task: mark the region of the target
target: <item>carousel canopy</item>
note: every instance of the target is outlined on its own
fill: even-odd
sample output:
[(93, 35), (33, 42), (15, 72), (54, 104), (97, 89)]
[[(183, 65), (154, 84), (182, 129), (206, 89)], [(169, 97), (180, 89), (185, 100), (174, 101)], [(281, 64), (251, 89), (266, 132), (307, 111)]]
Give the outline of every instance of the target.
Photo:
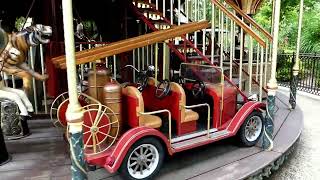
[(241, 8), (246, 14), (251, 15), (255, 14), (258, 9), (262, 4), (263, 0), (225, 0), (228, 1), (230, 3), (231, 3)]

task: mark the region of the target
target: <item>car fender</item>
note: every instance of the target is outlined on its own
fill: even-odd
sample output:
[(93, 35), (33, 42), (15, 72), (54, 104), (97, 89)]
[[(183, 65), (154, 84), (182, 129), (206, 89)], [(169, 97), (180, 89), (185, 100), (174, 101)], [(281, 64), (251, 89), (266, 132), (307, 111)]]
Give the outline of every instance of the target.
[(246, 103), (245, 103), (236, 114), (229, 125), (227, 126), (227, 130), (231, 132), (233, 136), (234, 135), (238, 132), (238, 131), (245, 120), (254, 110), (258, 110), (260, 111), (266, 107), (266, 104), (262, 102), (258, 102), (250, 101)]
[(112, 153), (109, 158), (106, 159), (106, 161), (105, 168), (109, 170), (112, 173), (118, 170), (122, 163), (122, 162), (126, 155), (129, 150), (134, 143), (145, 137), (154, 137), (160, 140), (160, 143), (165, 144), (166, 147), (168, 151), (168, 154), (172, 155), (173, 153), (168, 138), (159, 131), (155, 129), (147, 127), (138, 127), (131, 129), (121, 136), (121, 137), (117, 143)]

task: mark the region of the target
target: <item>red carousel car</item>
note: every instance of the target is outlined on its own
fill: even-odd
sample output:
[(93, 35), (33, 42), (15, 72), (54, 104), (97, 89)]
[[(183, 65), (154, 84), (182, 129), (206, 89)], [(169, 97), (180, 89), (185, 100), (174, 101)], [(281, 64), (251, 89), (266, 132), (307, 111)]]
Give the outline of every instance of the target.
[[(183, 63), (180, 67), (179, 77), (175, 83), (168, 80), (156, 82), (155, 78), (147, 77), (145, 72), (141, 74), (136, 84), (122, 86), (115, 81), (108, 83), (104, 86), (95, 85), (101, 88), (93, 92), (89, 90), (87, 94), (95, 93), (97, 100), (85, 94), (80, 94), (81, 104), (85, 110), (84, 119), (84, 144), (87, 164), (103, 167), (111, 173), (118, 171), (128, 179), (144, 179), (153, 177), (159, 170), (163, 164), (163, 160), (165, 156), (201, 146), (237, 135), (240, 143), (245, 146), (252, 146), (257, 143), (263, 132), (263, 128), (265, 103), (249, 101), (243, 93), (223, 75), (222, 70), (216, 67), (196, 64), (189, 64)], [(58, 120), (62, 125), (66, 125), (64, 115), (67, 101), (66, 97), (63, 103), (51, 109), (58, 111)]]

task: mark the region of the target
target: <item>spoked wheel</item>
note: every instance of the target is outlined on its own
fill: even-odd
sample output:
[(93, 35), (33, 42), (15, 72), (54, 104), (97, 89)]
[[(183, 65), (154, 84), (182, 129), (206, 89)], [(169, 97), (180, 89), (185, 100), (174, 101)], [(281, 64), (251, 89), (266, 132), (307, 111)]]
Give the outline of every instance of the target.
[[(62, 128), (66, 128), (66, 123), (61, 122), (59, 119), (59, 114), (65, 114), (66, 110), (66, 107), (60, 105), (63, 104), (68, 98), (68, 92), (63, 92), (65, 93), (60, 94), (53, 102), (50, 109), (50, 117), (52, 122), (55, 127)], [(65, 112), (63, 113), (61, 113), (61, 110)]]
[(84, 111), (85, 109), (83, 120), (84, 120), (83, 129), (84, 153), (87, 155), (94, 155), (105, 151), (114, 144), (118, 135), (119, 129), (119, 122), (117, 117), (115, 113), (108, 107), (103, 105), (92, 104), (84, 107)]
[[(69, 99), (68, 92), (65, 92), (61, 94), (54, 100), (50, 109), (50, 117), (52, 122), (54, 126), (65, 129), (67, 126), (67, 121), (65, 116), (67, 108), (69, 103)], [(78, 99), (81, 106), (85, 106), (88, 105), (88, 101), (86, 97), (81, 93), (78, 95)]]
[(263, 122), (264, 124), (262, 113), (255, 111), (254, 110), (247, 118), (241, 127), (239, 131), (239, 137), (241, 144), (241, 145), (246, 146), (248, 147), (253, 146), (258, 142), (263, 132)]
[(132, 146), (128, 152), (120, 168), (121, 174), (121, 175), (125, 176), (126, 179), (150, 179), (155, 175), (157, 174), (160, 169), (161, 168), (164, 157), (164, 151), (163, 147), (160, 142), (156, 139), (152, 138), (146, 138), (139, 141)]

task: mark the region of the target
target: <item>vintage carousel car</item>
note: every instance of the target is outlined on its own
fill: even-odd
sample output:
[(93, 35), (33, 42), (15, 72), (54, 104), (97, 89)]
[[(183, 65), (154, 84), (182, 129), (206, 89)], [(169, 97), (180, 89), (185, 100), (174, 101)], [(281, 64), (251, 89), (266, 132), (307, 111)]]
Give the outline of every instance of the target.
[[(147, 71), (137, 73), (138, 77), (136, 83), (129, 83), (121, 84), (111, 78), (107, 69), (97, 67), (95, 73), (89, 72), (88, 77), (87, 90), (83, 93), (79, 93), (79, 99), (84, 111), (83, 137), (86, 162), (91, 165), (103, 167), (111, 173), (118, 171), (128, 179), (149, 179), (156, 175), (163, 164), (164, 157), (186, 150), (212, 143), (235, 135), (243, 146), (254, 146), (259, 140), (263, 132), (265, 103), (249, 100), (234, 84), (224, 77), (222, 70), (214, 66), (183, 63), (180, 66), (179, 77), (175, 78), (175, 82), (164, 80), (157, 81), (153, 76), (154, 67), (150, 67)], [(68, 100), (66, 92), (56, 99), (51, 108), (52, 119), (58, 119), (53, 123), (66, 127), (67, 125), (65, 116)]]

